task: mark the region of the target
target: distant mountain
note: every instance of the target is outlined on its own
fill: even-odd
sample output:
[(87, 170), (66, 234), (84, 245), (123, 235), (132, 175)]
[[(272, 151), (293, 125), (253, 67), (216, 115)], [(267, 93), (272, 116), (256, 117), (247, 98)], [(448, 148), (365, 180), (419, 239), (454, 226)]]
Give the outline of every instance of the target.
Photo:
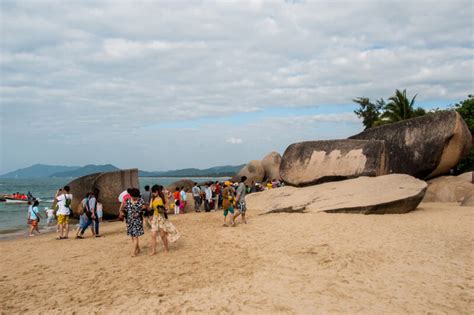
[[(95, 173), (115, 171), (120, 169), (110, 164), (104, 165), (87, 165), (83, 167), (75, 166), (57, 166), (37, 164), (32, 166), (14, 171), (0, 176), (0, 178), (21, 178), (19, 179), (52, 177), (61, 178), (75, 178)], [(244, 165), (232, 166), (226, 165), (228, 166), (219, 166), (206, 169), (202, 169), (191, 168), (167, 171), (159, 171), (151, 172), (140, 170), (138, 175), (141, 177), (212, 177), (231, 176), (238, 172)]]
[(56, 173), (63, 172), (67, 172), (76, 170), (80, 168), (79, 166), (60, 166), (50, 165), (36, 164), (29, 167), (20, 169), (1, 175), (0, 174), (0, 178), (16, 178), (20, 179), (37, 178), (48, 177)]
[(110, 164), (106, 164), (108, 165), (87, 165), (74, 170), (55, 173), (50, 175), (49, 177), (71, 177), (75, 178), (79, 177), (96, 173), (107, 172), (115, 171), (120, 170), (120, 169)]
[(210, 177), (231, 176), (241, 170), (245, 165), (244, 163), (243, 165), (231, 166), (219, 166), (206, 169), (202, 169), (190, 168), (177, 170), (165, 171), (150, 172), (144, 171), (139, 171), (139, 176), (142, 177)]

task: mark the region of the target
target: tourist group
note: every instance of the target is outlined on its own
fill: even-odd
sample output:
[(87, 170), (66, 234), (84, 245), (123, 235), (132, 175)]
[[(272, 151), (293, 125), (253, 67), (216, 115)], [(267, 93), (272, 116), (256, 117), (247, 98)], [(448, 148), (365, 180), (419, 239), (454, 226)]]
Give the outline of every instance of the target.
[[(119, 214), (119, 220), (124, 221), (126, 225), (127, 235), (131, 237), (132, 243), (132, 257), (140, 253), (139, 237), (144, 235), (145, 227), (149, 228), (151, 232), (151, 255), (156, 254), (157, 237), (159, 233), (166, 253), (168, 249), (168, 243), (177, 241), (180, 236), (176, 228), (167, 218), (170, 211), (177, 215), (185, 213), (186, 209), (188, 191), (183, 186), (175, 188), (173, 192), (166, 190), (160, 185), (153, 185), (150, 191), (150, 186), (145, 186), (145, 191), (141, 193), (138, 188), (129, 188), (121, 193), (117, 198), (120, 203)], [(246, 209), (245, 196), (249, 193), (280, 187), (280, 181), (270, 181), (265, 184), (253, 183), (248, 187), (245, 183), (248, 177), (242, 176), (239, 182), (226, 181), (222, 184), (218, 181), (199, 184), (194, 183), (190, 193), (193, 199), (195, 212), (209, 212), (222, 209), (224, 217), (223, 227), (236, 226), (236, 220), (240, 215), (242, 223), (246, 223)], [(76, 239), (83, 239), (85, 233), (89, 227), (93, 237), (100, 237), (99, 227), (103, 217), (103, 206), (100, 201), (100, 193), (97, 189), (87, 193), (80, 202), (75, 213), (80, 219), (77, 226)], [(57, 217), (57, 224), (58, 240), (69, 239), (69, 219), (74, 215), (71, 206), (73, 198), (68, 185), (57, 191), (55, 199), (56, 203), (55, 209), (46, 209), (47, 225), (51, 226)], [(34, 232), (39, 233), (38, 224), (41, 218), (38, 201), (34, 201), (29, 205), (28, 220), (30, 227), (30, 236), (34, 236)]]

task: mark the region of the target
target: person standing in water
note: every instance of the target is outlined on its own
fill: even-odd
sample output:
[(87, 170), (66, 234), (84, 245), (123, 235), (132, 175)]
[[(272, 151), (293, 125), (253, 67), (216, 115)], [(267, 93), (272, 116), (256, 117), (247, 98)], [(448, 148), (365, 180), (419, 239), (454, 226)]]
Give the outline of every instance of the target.
[(47, 226), (49, 226), (53, 225), (54, 221), (54, 210), (50, 208), (46, 208), (45, 211), (46, 211), (47, 219)]

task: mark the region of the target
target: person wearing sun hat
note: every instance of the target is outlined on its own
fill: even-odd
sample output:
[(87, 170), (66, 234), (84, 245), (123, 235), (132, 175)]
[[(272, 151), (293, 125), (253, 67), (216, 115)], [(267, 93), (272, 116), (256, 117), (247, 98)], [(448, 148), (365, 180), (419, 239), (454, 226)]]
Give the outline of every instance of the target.
[(230, 218), (231, 226), (234, 226), (234, 210), (233, 203), (234, 195), (234, 191), (232, 187), (232, 183), (230, 181), (226, 181), (224, 184), (224, 188), (222, 192), (223, 203), (222, 203), (224, 218), (224, 222), (223, 226), (227, 227), (228, 226), (226, 221), (228, 213), (229, 212), (231, 213)]

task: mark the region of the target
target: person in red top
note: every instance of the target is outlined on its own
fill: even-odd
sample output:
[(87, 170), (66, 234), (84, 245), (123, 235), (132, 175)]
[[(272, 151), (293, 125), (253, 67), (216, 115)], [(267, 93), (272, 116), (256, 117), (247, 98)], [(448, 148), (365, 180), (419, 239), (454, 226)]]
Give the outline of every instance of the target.
[(181, 199), (180, 195), (180, 191), (179, 187), (176, 187), (176, 189), (174, 193), (173, 192), (174, 205), (175, 205), (174, 209), (174, 213), (175, 215), (179, 214), (180, 208)]
[(218, 210), (219, 206), (219, 202), (221, 193), (221, 187), (219, 181), (216, 181), (214, 187), (215, 196), (212, 197), (215, 199), (214, 204), (214, 209), (217, 210)]

